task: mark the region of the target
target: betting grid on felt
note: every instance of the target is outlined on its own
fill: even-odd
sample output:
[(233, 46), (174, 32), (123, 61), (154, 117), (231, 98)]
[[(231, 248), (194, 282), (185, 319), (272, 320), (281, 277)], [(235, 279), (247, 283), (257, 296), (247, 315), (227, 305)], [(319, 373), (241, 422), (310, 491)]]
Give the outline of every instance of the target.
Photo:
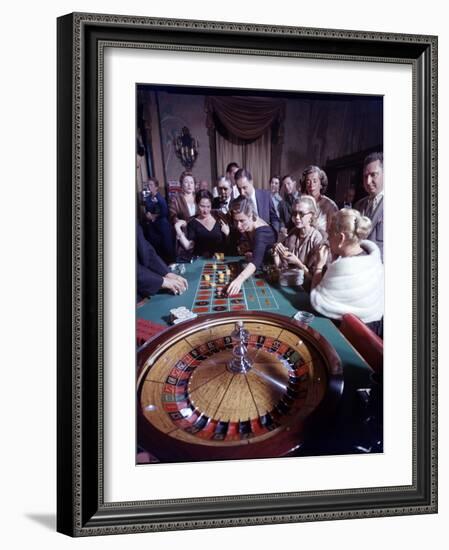
[(198, 314), (248, 310), (278, 310), (279, 306), (270, 288), (262, 278), (252, 277), (245, 281), (239, 294), (231, 297), (226, 296), (223, 289), (240, 273), (240, 264), (233, 262), (229, 263), (223, 262), (208, 262), (203, 265), (192, 307), (192, 311)]

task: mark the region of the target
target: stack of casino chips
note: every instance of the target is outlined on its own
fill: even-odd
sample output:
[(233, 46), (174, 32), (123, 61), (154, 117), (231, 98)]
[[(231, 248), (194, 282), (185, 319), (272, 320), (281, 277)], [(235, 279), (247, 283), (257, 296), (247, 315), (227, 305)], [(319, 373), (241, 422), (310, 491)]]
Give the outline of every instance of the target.
[(193, 319), (197, 317), (197, 315), (187, 308), (183, 306), (176, 308), (170, 310), (170, 316), (172, 324), (177, 324), (184, 321)]

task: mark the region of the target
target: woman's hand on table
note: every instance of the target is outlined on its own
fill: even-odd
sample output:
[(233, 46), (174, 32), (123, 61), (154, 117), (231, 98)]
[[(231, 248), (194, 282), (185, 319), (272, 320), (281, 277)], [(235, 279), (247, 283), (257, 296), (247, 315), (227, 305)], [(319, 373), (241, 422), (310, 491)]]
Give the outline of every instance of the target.
[(226, 292), (228, 296), (232, 296), (236, 295), (240, 292), (243, 281), (240, 277), (236, 277), (228, 286)]

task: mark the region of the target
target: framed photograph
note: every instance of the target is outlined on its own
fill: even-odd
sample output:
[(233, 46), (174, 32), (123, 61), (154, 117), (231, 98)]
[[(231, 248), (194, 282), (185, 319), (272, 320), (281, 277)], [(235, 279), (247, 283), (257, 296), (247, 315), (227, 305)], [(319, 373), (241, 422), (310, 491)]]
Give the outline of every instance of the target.
[[(58, 531), (74, 536), (217, 527), (437, 512), (436, 358), (437, 46), (437, 37), (72, 13), (58, 19)], [(360, 266), (376, 256), (377, 275), (364, 275), (363, 298), (375, 300), (366, 314), (360, 309), (357, 284), (344, 279), (345, 310), (338, 313), (325, 285), (347, 254)], [(298, 247), (312, 231), (318, 242), (306, 262)], [(351, 220), (351, 254), (343, 247)], [(141, 255), (151, 249), (162, 262)], [(146, 274), (157, 271), (151, 289)]]

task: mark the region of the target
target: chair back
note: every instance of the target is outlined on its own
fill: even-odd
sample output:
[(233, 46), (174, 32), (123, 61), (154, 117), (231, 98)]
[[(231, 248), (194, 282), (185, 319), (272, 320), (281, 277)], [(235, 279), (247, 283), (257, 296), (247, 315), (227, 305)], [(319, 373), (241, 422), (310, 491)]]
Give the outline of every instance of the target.
[(383, 340), (378, 336), (364, 323), (356, 316), (352, 314), (344, 314), (339, 329), (346, 338), (360, 354), (371, 367), (375, 371), (376, 375), (381, 376), (383, 369)]

